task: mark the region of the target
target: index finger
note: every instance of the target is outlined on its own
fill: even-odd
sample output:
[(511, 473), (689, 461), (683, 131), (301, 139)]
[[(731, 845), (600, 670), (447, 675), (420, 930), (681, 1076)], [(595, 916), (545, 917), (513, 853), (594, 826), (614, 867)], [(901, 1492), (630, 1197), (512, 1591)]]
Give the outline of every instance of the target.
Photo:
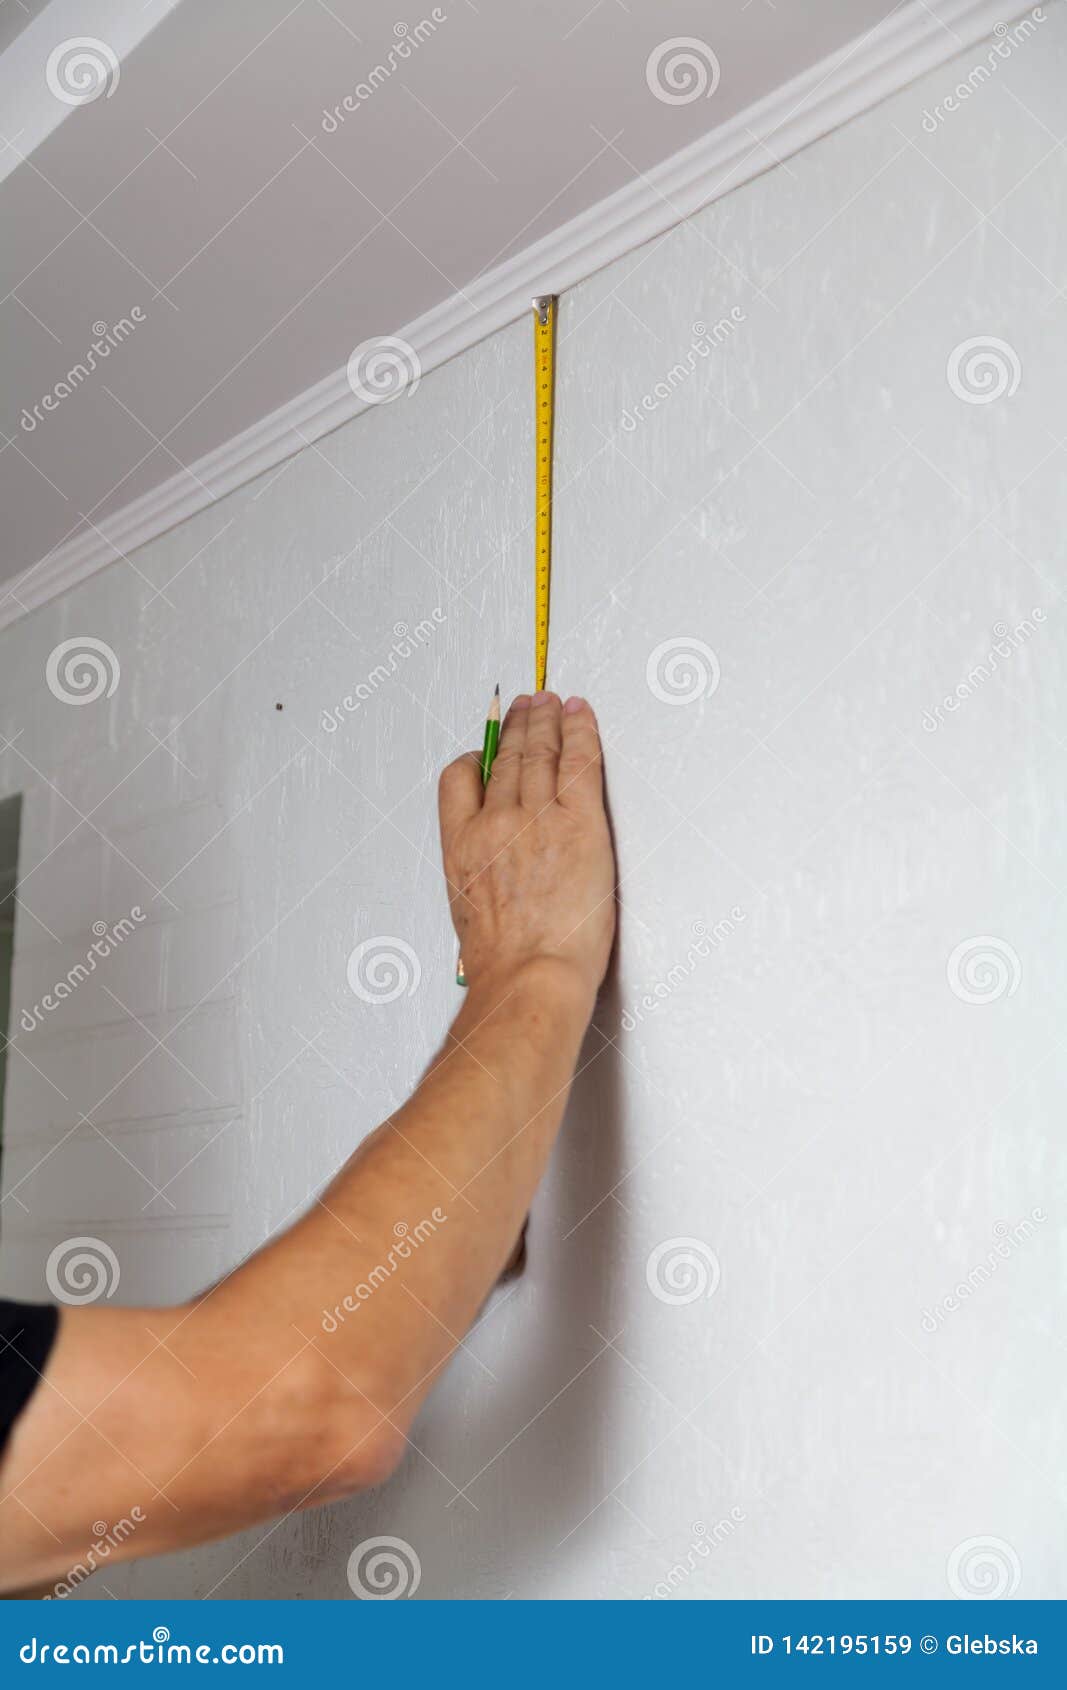
[(571, 697), (564, 703), (562, 719), (562, 742), (559, 765), (557, 799), (564, 807), (589, 810), (603, 805), (603, 759), (601, 742), (595, 715), (587, 701), (579, 697)]
[(518, 803), (520, 772), (530, 710), (530, 695), (523, 694), (515, 698), (505, 716), (491, 775), (485, 789), (485, 807), (489, 809), (502, 809)]

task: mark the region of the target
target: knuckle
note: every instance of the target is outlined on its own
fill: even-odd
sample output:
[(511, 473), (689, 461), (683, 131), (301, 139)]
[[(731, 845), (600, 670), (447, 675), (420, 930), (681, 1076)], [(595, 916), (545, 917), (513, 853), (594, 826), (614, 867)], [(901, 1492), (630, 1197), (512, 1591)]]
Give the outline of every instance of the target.
[(440, 775), (439, 784), (441, 788), (454, 784), (463, 774), (470, 761), (471, 753), (465, 752), (447, 764)]

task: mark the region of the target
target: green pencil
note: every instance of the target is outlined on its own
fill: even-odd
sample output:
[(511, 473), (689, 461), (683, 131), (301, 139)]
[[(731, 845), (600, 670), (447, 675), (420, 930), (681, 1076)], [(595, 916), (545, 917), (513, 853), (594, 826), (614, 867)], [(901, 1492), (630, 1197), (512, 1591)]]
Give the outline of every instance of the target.
[(500, 688), (498, 682), (487, 714), (481, 762), (481, 771), (483, 787), (488, 783), (498, 747), (500, 734)]
[[(498, 747), (500, 734), (500, 688), (498, 682), (487, 715), (481, 761), (481, 771), (483, 787), (488, 784)], [(465, 988), (468, 983), (465, 974), (462, 955), (457, 960), (456, 984)]]

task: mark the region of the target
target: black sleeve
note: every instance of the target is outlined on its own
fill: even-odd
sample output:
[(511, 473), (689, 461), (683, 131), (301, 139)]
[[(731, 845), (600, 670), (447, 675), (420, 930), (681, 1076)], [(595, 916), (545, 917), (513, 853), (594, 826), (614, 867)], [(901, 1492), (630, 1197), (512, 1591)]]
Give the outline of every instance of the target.
[(21, 1304), (0, 1299), (0, 1454), (16, 1421), (39, 1382), (53, 1345), (58, 1324), (58, 1309), (49, 1305)]

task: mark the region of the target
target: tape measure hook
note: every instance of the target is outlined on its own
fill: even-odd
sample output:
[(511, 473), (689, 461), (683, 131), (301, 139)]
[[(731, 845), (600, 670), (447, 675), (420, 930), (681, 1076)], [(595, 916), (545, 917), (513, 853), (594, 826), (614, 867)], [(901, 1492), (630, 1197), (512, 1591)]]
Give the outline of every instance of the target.
[(533, 296), (532, 305), (537, 314), (541, 326), (547, 326), (555, 296), (551, 295)]

